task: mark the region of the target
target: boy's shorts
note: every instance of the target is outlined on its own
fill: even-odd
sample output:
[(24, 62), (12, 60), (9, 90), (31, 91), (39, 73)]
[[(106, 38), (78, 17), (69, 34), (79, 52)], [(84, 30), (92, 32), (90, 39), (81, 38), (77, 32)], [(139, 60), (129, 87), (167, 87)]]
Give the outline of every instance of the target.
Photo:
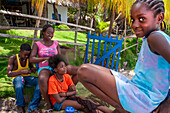
[(54, 105), (54, 109), (57, 111), (60, 111), (63, 103), (64, 101), (62, 103), (58, 104), (57, 101)]

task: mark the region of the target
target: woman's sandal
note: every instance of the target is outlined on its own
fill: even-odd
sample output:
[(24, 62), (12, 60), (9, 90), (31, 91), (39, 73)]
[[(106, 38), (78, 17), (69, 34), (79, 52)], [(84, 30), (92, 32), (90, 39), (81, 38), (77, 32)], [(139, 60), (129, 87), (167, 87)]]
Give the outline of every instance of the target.
[(52, 113), (53, 111), (53, 109), (47, 109), (49, 110), (44, 110), (45, 113)]

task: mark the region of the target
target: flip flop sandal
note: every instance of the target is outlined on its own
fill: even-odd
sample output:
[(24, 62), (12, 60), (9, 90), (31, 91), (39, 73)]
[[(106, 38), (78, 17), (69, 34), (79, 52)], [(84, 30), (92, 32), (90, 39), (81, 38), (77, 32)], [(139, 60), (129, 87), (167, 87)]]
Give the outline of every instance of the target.
[(25, 113), (25, 111), (23, 107), (18, 107), (17, 105), (17, 113)]
[(53, 111), (53, 109), (47, 109), (49, 110), (44, 110), (45, 113), (52, 113)]

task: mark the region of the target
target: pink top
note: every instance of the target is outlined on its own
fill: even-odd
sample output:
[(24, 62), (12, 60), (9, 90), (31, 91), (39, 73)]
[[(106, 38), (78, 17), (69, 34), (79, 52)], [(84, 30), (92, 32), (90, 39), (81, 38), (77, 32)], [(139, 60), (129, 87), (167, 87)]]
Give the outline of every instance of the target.
[[(36, 43), (38, 47), (38, 56), (39, 58), (52, 56), (58, 54), (57, 45), (58, 47), (58, 42), (57, 41), (53, 41), (53, 45), (52, 45), (48, 47), (44, 45), (39, 41), (37, 42)], [(48, 62), (42, 63), (43, 62), (39, 62), (39, 68), (42, 67), (48, 66)]]

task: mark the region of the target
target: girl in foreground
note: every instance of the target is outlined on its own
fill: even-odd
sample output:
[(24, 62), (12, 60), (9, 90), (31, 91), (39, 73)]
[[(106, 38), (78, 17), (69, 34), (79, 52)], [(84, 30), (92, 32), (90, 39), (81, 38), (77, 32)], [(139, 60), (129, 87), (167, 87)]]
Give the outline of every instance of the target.
[[(50, 99), (52, 104), (54, 107), (54, 109), (58, 111), (63, 110), (67, 107), (70, 106), (74, 107), (76, 109), (85, 111), (87, 113), (96, 113), (96, 111), (99, 113), (106, 112), (104, 113), (109, 113), (113, 111), (103, 106), (100, 106), (94, 103), (92, 100), (81, 97), (74, 96), (76, 95), (76, 88), (70, 76), (67, 72), (67, 69), (66, 64), (67, 66), (66, 60), (62, 57), (64, 56), (58, 55), (53, 55), (55, 56), (51, 56), (48, 61), (49, 62), (49, 66), (53, 68), (55, 72), (56, 73), (49, 78), (48, 93), (50, 95)], [(88, 107), (89, 106), (91, 107)]]
[[(170, 37), (163, 32), (159, 30), (159, 24), (163, 21), (164, 17), (165, 8), (164, 7), (164, 2), (161, 0), (138, 0), (132, 5), (131, 12), (132, 27), (137, 37), (144, 37), (138, 60), (136, 65), (135, 70), (136, 75), (130, 80), (129, 80), (123, 75), (112, 70), (106, 68), (91, 64), (84, 64), (79, 68), (78, 73), (78, 78), (81, 83), (90, 91), (101, 99), (108, 103), (114, 107), (120, 112), (144, 113), (151, 112), (157, 108), (162, 101), (164, 101), (168, 94), (170, 82)], [(165, 102), (170, 101), (168, 98)], [(167, 107), (167, 112), (170, 107)], [(159, 109), (156, 110), (159, 111)]]

